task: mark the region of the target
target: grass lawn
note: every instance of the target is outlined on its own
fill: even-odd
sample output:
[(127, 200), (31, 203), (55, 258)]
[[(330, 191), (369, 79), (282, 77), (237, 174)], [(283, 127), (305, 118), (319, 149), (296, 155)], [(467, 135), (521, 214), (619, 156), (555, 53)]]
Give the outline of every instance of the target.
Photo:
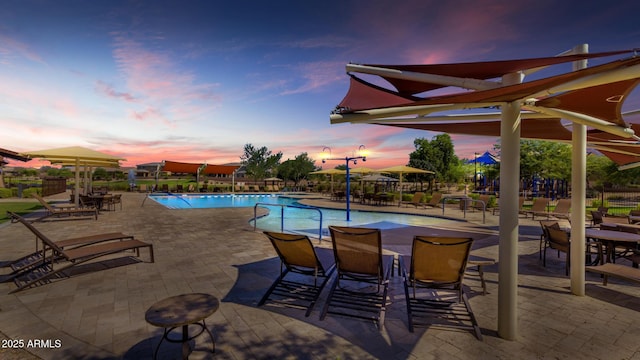
[(43, 207), (40, 204), (24, 202), (0, 202), (0, 224), (10, 220), (7, 214), (7, 210), (13, 212), (19, 215), (24, 215), (32, 212)]

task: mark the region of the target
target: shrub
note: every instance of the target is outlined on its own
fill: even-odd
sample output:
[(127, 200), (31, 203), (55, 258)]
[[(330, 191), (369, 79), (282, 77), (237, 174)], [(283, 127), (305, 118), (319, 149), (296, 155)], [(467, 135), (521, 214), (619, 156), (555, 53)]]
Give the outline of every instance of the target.
[(4, 188), (0, 188), (0, 198), (7, 198), (12, 197), (14, 196), (12, 190), (10, 189)]

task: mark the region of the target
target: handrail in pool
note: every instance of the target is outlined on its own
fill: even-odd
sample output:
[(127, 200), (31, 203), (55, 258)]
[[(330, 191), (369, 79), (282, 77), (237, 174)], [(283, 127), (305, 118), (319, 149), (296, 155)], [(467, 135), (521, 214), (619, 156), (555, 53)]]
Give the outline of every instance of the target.
[(445, 202), (448, 200), (458, 200), (465, 203), (462, 204), (463, 215), (464, 213), (464, 218), (466, 218), (467, 205), (470, 203), (478, 203), (482, 204), (483, 218), (483, 225), (486, 221), (486, 203), (482, 200), (476, 199), (466, 196), (447, 196), (442, 198), (441, 203), (442, 201), (442, 212), (444, 216), (445, 208)]
[[(189, 205), (189, 207), (193, 207), (189, 201), (185, 199), (180, 195), (169, 192), (164, 192), (162, 193), (166, 193), (167, 196), (172, 196), (177, 198), (183, 201)], [(147, 193), (141, 205), (141, 207), (145, 205), (144, 204), (146, 200), (149, 197), (149, 193)]]
[(258, 203), (254, 204), (254, 232), (257, 228), (257, 207), (260, 206), (266, 207), (267, 206), (279, 206), (281, 209), (281, 232), (284, 232), (284, 208), (286, 207), (302, 209), (314, 210), (319, 213), (319, 243), (323, 242), (322, 241), (322, 229), (323, 215), (320, 209), (315, 207), (294, 205), (266, 203)]

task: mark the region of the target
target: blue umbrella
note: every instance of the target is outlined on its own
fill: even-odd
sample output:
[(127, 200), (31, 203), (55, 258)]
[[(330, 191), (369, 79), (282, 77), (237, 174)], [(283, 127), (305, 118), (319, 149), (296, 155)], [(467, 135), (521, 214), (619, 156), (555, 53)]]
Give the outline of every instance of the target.
[(491, 154), (487, 151), (484, 154), (472, 160), (469, 160), (469, 163), (475, 163), (483, 165), (494, 165), (499, 163), (500, 161), (497, 157)]

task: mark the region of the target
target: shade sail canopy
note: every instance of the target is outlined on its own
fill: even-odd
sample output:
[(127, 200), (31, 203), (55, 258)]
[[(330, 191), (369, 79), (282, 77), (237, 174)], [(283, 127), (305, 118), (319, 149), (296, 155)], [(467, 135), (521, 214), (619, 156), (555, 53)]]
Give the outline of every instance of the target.
[(31, 159), (18, 153), (10, 150), (0, 148), (0, 157), (4, 157), (8, 158), (25, 162), (30, 160)]
[(405, 173), (405, 174), (410, 173), (431, 174), (435, 173), (432, 171), (416, 168), (404, 165), (398, 165), (377, 170), (378, 172), (385, 173), (396, 173), (400, 174)]
[(497, 157), (491, 154), (490, 152), (486, 151), (485, 153), (471, 160), (469, 160), (469, 163), (472, 163), (484, 165), (494, 165), (499, 163), (500, 161)]
[[(114, 167), (120, 167), (119, 161), (126, 159), (100, 152), (90, 149), (78, 146), (72, 147), (68, 147), (48, 149), (22, 153), (21, 155), (31, 158), (38, 158), (49, 161), (53, 164), (66, 165), (75, 166), (75, 191), (74, 202), (77, 207), (79, 204), (80, 184), (79, 174), (80, 170), (80, 166), (89, 167), (95, 166)], [(84, 186), (87, 186), (86, 181)]]
[(217, 174), (224, 175), (230, 175), (241, 166), (237, 165), (213, 165), (201, 163), (189, 163), (179, 162), (164, 160), (163, 171), (167, 171), (175, 173), (202, 174), (209, 174), (213, 175)]
[(164, 160), (162, 170), (174, 173), (183, 173), (196, 174), (199, 172), (199, 168), (204, 164), (176, 162)]
[(378, 170), (366, 167), (357, 167), (353, 168), (350, 168), (350, 174), (362, 174), (360, 175), (368, 174), (376, 172), (378, 172)]
[[(594, 130), (614, 135), (616, 139), (639, 140), (633, 129), (625, 120), (621, 112), (623, 102), (640, 81), (640, 57), (635, 56), (607, 62), (600, 65), (526, 82), (505, 86), (498, 82), (488, 80), (519, 71), (527, 72), (543, 67), (562, 63), (634, 53), (630, 50), (529, 59), (470, 63), (425, 65), (371, 65), (347, 64), (351, 79), (349, 92), (331, 114), (331, 122), (370, 123), (451, 133), (491, 136), (500, 136), (500, 115), (486, 110), (517, 100), (522, 103), (522, 138), (566, 141), (571, 141), (571, 130), (567, 123), (573, 122), (589, 126), (592, 136)], [(419, 97), (419, 93), (443, 88), (449, 86), (458, 87), (468, 90), (451, 94)], [(383, 88), (357, 77), (357, 73), (377, 75), (391, 84), (394, 88)], [(612, 153), (618, 152), (619, 146), (609, 141), (598, 146), (610, 145)], [(468, 109), (482, 109), (469, 114)]]
[(119, 166), (119, 161), (127, 160), (126, 159), (115, 156), (109, 154), (78, 146), (74, 146), (70, 147), (56, 148), (21, 153), (21, 155), (30, 158), (39, 158), (45, 160), (53, 160), (57, 162), (72, 161), (82, 161), (87, 162), (94, 161), (107, 164), (105, 163), (115, 164), (115, 166)]
[(337, 175), (344, 175), (346, 174), (346, 170), (342, 170), (334, 168), (332, 169), (326, 169), (312, 172), (309, 174), (318, 174)]

